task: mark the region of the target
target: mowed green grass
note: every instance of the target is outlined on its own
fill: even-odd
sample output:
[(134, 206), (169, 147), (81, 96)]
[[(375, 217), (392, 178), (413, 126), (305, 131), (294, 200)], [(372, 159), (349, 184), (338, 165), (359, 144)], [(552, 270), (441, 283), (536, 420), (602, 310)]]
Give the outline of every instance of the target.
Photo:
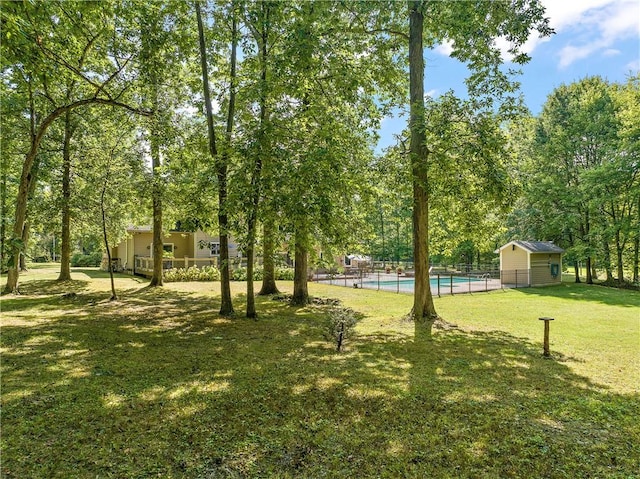
[[(412, 296), (310, 284), (313, 296), (336, 298), (363, 315), (355, 336), (341, 354), (323, 337), (324, 307), (295, 308), (269, 298), (258, 298), (259, 321), (242, 319), (244, 283), (233, 284), (237, 319), (219, 318), (219, 283), (172, 283), (161, 289), (149, 290), (144, 280), (121, 276), (116, 280), (121, 300), (109, 302), (107, 275), (91, 269), (75, 269), (72, 283), (55, 283), (56, 269), (41, 267), (22, 276), (22, 295), (2, 297), (2, 478), (88, 478), (391, 477), (482, 478), (525, 477), (571, 477), (640, 478), (640, 379), (638, 375), (640, 340), (640, 294), (594, 286), (566, 284), (554, 287), (436, 298), (438, 312), (458, 329), (434, 331), (432, 342), (413, 342), (413, 324), (403, 319), (411, 306)], [(551, 359), (542, 358), (542, 316), (551, 316)], [(281, 290), (291, 291), (291, 283), (282, 282)], [(61, 297), (72, 290), (77, 297)]]

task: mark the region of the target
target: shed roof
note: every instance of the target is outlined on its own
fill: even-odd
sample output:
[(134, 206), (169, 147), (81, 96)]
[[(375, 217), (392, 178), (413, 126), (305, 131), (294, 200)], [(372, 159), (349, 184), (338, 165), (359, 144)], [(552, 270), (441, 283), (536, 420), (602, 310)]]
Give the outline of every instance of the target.
[(496, 252), (502, 251), (504, 249), (512, 245), (516, 245), (527, 251), (531, 253), (564, 253), (564, 249), (563, 249), (556, 245), (552, 242), (546, 241), (525, 241), (515, 240), (517, 241), (512, 241), (499, 248)]

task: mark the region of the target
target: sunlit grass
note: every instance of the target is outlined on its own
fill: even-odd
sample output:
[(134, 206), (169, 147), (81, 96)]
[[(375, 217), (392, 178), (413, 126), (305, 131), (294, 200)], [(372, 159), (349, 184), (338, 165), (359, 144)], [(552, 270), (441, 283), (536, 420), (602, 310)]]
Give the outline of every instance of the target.
[[(109, 302), (109, 277), (92, 269), (73, 270), (71, 283), (55, 283), (56, 269), (38, 268), (21, 277), (23, 295), (2, 297), (2, 477), (161, 477), (165, 478), (310, 477), (637, 477), (640, 409), (638, 366), (640, 339), (640, 294), (567, 283), (557, 287), (436, 298), (438, 312), (459, 329), (434, 332), (433, 342), (413, 343), (413, 324), (402, 318), (410, 311), (412, 296), (310, 284), (311, 295), (335, 298), (364, 315), (355, 337), (340, 354), (323, 337), (323, 307), (293, 308), (269, 298), (258, 298), (259, 321), (243, 319), (245, 283), (232, 284), (237, 318), (219, 318), (219, 283), (174, 283), (151, 291), (141, 279), (119, 275), (116, 285), (121, 299)], [(551, 360), (542, 358), (542, 316), (551, 316)], [(283, 282), (280, 289), (290, 293), (292, 284)], [(62, 297), (73, 290), (78, 296)]]

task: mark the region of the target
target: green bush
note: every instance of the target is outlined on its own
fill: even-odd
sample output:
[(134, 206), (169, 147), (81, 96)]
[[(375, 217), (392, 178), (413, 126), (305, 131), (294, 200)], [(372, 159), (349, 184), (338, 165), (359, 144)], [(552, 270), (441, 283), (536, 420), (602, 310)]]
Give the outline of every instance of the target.
[(102, 259), (102, 253), (98, 251), (87, 255), (81, 253), (77, 253), (73, 255), (70, 262), (72, 267), (96, 267), (100, 266)]
[(283, 267), (277, 267), (275, 270), (275, 274), (276, 280), (283, 280), (292, 281), (294, 278), (294, 270), (293, 268)]
[[(164, 280), (167, 282), (207, 281), (220, 281), (220, 272), (217, 268), (210, 266), (206, 266), (200, 269), (192, 265), (189, 269), (179, 268), (170, 269), (164, 271)], [(275, 271), (276, 280), (293, 280), (294, 272), (293, 268), (276, 268)], [(247, 268), (231, 269), (230, 276), (232, 281), (247, 281)], [(254, 281), (262, 281), (264, 273), (262, 268), (256, 268), (253, 275)]]
[(325, 338), (329, 341), (335, 343), (337, 351), (341, 351), (342, 346), (346, 340), (353, 335), (353, 330), (359, 319), (357, 314), (352, 308), (338, 307), (336, 306), (329, 309), (326, 319), (325, 328)]
[(212, 266), (204, 266), (203, 268), (199, 268), (192, 266), (186, 269), (184, 268), (177, 268), (166, 270), (165, 269), (163, 277), (166, 282), (177, 282), (200, 281), (220, 281), (220, 273), (218, 269)]

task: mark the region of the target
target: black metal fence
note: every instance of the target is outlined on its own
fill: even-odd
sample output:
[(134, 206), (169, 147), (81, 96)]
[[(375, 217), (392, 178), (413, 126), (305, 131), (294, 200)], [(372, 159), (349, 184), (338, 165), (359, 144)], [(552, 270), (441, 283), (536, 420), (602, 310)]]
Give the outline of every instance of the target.
[[(413, 293), (415, 284), (415, 277), (410, 273), (387, 273), (383, 271), (372, 272), (361, 270), (356, 270), (339, 274), (315, 274), (314, 280), (321, 283), (353, 288), (372, 289), (382, 291), (390, 291), (398, 293)], [(445, 295), (477, 292), (501, 289), (500, 279), (489, 273), (464, 274), (459, 273), (437, 273), (430, 276), (429, 280), (432, 294), (440, 296)]]
[[(460, 271), (432, 273), (429, 278), (432, 294), (438, 296), (490, 291), (500, 289), (530, 287), (530, 270), (509, 270), (507, 271), (497, 271), (465, 273)], [(316, 273), (313, 278), (316, 282), (339, 286), (402, 293), (413, 293), (415, 284), (415, 278), (411, 272), (391, 273), (384, 271), (369, 271), (361, 269), (348, 271), (341, 273)]]

